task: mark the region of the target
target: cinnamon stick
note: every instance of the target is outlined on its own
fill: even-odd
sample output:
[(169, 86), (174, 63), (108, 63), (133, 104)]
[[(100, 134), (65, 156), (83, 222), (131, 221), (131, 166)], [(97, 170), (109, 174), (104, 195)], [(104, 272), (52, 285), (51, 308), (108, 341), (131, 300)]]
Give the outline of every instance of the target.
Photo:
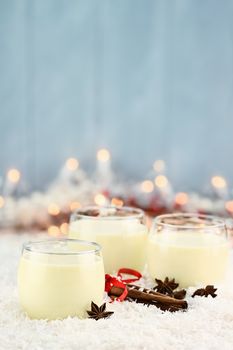
[[(127, 285), (128, 294), (127, 297), (128, 297), (139, 302), (151, 303), (155, 305), (155, 307), (157, 303), (159, 307), (163, 305), (167, 307), (174, 307), (178, 309), (187, 309), (188, 305), (186, 301), (184, 300), (175, 299), (175, 298), (159, 293), (149, 289), (142, 288), (138, 286), (134, 285)], [(110, 291), (109, 295), (118, 297), (122, 294), (123, 290), (123, 288), (121, 288), (113, 286)], [(142, 289), (144, 290), (139, 290)]]

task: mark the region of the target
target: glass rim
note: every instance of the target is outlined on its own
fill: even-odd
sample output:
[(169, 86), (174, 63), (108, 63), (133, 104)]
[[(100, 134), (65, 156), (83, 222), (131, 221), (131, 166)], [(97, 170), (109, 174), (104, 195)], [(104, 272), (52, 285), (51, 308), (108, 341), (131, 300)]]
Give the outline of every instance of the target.
[(172, 213), (170, 214), (166, 214), (160, 215), (155, 218), (153, 222), (153, 228), (157, 225), (170, 228), (178, 228), (185, 229), (200, 230), (201, 227), (194, 223), (195, 224), (184, 225), (186, 224), (177, 224), (162, 222), (163, 219), (172, 218), (179, 218), (183, 217), (184, 219), (187, 218), (199, 218), (203, 220), (203, 224), (205, 225), (204, 221), (209, 222), (209, 224), (205, 226), (209, 229), (216, 228), (225, 228), (226, 226), (225, 220), (217, 216), (213, 215), (204, 214), (192, 213)]
[[(43, 254), (52, 255), (62, 255), (66, 256), (71, 255), (76, 255), (94, 254), (100, 252), (102, 248), (98, 243), (90, 241), (76, 239), (68, 238), (51, 238), (47, 239), (34, 241), (28, 241), (24, 243), (23, 244), (22, 249), (22, 253), (24, 250), (31, 253)], [(43, 249), (39, 250), (33, 249), (33, 247), (42, 244), (50, 244), (58, 242), (56, 243), (63, 242), (71, 242), (85, 245), (89, 245), (95, 247), (95, 249), (86, 250), (77, 252), (73, 251), (61, 252), (55, 252), (47, 250), (47, 251)]]
[[(101, 206), (89, 205), (91, 206), (86, 206), (73, 212), (70, 217), (70, 223), (72, 223), (76, 219), (80, 218), (86, 220), (107, 220), (111, 221), (112, 220), (117, 220), (139, 219), (143, 219), (145, 215), (144, 211), (141, 209), (132, 207), (124, 206), (117, 206), (111, 205), (107, 206)], [(92, 210), (98, 211), (105, 210), (113, 210), (111, 209), (115, 209), (119, 211), (124, 211), (130, 214), (128, 215), (109, 215), (103, 216), (87, 215), (86, 216), (85, 211)]]

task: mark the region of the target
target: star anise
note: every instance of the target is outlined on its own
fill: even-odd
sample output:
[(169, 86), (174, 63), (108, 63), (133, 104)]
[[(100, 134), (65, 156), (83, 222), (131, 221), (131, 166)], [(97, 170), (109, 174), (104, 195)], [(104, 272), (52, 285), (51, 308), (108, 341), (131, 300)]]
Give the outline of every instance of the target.
[(186, 291), (184, 289), (176, 291), (174, 291), (178, 288), (179, 284), (175, 282), (175, 280), (174, 278), (170, 280), (169, 279), (167, 276), (164, 281), (157, 279), (155, 279), (155, 280), (157, 284), (153, 289), (162, 294), (167, 295), (168, 295), (175, 298), (176, 299), (180, 299), (180, 300), (184, 299), (186, 295)]
[(159, 279), (155, 279), (155, 280), (157, 284), (153, 289), (160, 293), (171, 296), (175, 295), (173, 291), (180, 285), (177, 283), (176, 283), (174, 278), (170, 280), (169, 279), (167, 276), (163, 281)]
[(196, 290), (192, 295), (192, 297), (199, 296), (209, 297), (207, 296), (210, 295), (214, 298), (218, 295), (215, 293), (217, 290), (218, 289), (213, 287), (215, 286), (211, 285), (207, 285), (205, 288), (201, 288)]
[(92, 301), (91, 306), (91, 311), (87, 311), (89, 317), (87, 317), (93, 319), (98, 320), (102, 318), (109, 318), (114, 312), (109, 311), (105, 311), (106, 309), (106, 303), (105, 303), (99, 307)]

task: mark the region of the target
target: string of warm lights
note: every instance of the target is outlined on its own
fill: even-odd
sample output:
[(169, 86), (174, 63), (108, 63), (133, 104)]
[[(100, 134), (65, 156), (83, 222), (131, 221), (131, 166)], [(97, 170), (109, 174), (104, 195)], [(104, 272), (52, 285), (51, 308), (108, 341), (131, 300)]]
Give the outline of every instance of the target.
[(210, 185), (212, 189), (213, 198), (202, 196), (196, 193), (174, 192), (170, 179), (165, 175), (166, 169), (166, 164), (164, 160), (160, 159), (155, 161), (153, 165), (153, 174), (150, 173), (146, 179), (132, 186), (127, 183), (120, 183), (114, 178), (111, 166), (111, 153), (105, 148), (98, 150), (96, 156), (96, 171), (93, 177), (89, 178), (80, 167), (79, 161), (74, 157), (68, 158), (55, 181), (50, 185), (47, 191), (43, 193), (33, 192), (28, 197), (15, 195), (16, 191), (20, 188), (21, 176), (20, 170), (13, 168), (7, 171), (2, 192), (0, 195), (0, 215), (2, 223), (6, 222), (12, 226), (21, 227), (32, 227), (47, 228), (49, 235), (56, 236), (68, 233), (68, 224), (69, 214), (87, 204), (95, 204), (99, 206), (110, 205), (118, 206), (129, 205), (141, 207), (149, 213), (153, 215), (163, 212), (177, 210), (202, 212), (233, 216), (233, 199), (230, 198), (228, 184), (224, 177), (217, 175), (213, 176), (210, 180)]

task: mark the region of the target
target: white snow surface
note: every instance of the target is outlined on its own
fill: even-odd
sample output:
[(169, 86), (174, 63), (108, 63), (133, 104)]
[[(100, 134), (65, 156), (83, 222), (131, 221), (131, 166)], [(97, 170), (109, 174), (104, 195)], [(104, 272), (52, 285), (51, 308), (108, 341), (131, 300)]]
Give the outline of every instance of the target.
[[(108, 310), (114, 311), (114, 315), (110, 318), (97, 321), (90, 319), (81, 320), (77, 318), (70, 318), (60, 321), (31, 320), (21, 311), (18, 299), (16, 278), (17, 274), (17, 267), (21, 251), (22, 242), (33, 239), (38, 237), (27, 234), (0, 234), (0, 350), (15, 350), (19, 349), (46, 350), (102, 349), (109, 350), (130, 349), (177, 350), (182, 349), (189, 350), (193, 349), (204, 350), (233, 350), (233, 281), (230, 275), (224, 286), (219, 286), (218, 295), (215, 299), (198, 297), (192, 298), (188, 296), (189, 308), (187, 312), (165, 313), (153, 306), (147, 307), (140, 304), (125, 302), (120, 303), (116, 302), (107, 305)], [(189, 295), (194, 289), (189, 289)]]

